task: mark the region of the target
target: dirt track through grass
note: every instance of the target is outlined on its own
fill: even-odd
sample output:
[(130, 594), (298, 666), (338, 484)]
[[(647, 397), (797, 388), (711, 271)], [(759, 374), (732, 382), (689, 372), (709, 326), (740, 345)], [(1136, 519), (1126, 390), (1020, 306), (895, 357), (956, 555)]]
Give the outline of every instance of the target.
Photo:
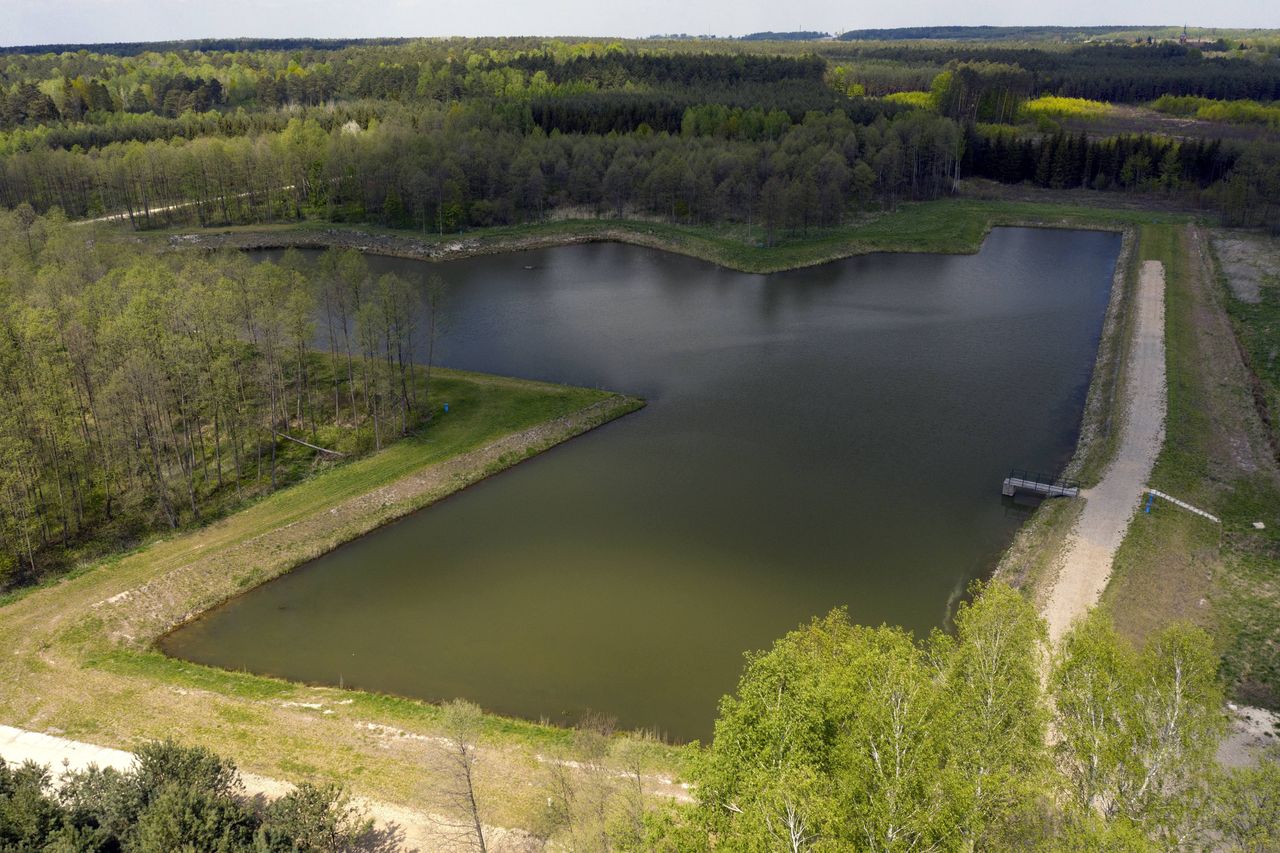
[[(133, 753), (0, 725), (0, 759), (13, 764), (21, 764), (29, 761), (49, 768), (56, 784), (63, 770), (82, 771), (92, 766), (126, 772), (132, 768), (134, 761)], [(373, 800), (356, 798), (353, 804), (374, 822), (380, 839), (393, 842), (397, 851), (437, 851), (470, 850), (472, 846), (449, 829), (457, 821), (447, 816), (426, 813)], [(243, 792), (249, 799), (274, 800), (288, 793), (294, 786), (275, 779), (242, 772)], [(487, 825), (485, 830), (486, 840), (495, 849), (505, 849), (504, 842), (510, 840), (513, 847), (524, 848), (525, 834)]]
[(1127, 385), (1121, 424), (1122, 434), (1115, 458), (1098, 485), (1081, 493), (1085, 504), (1068, 543), (1061, 568), (1045, 609), (1051, 640), (1057, 643), (1073, 623), (1097, 603), (1110, 577), (1113, 558), (1123, 540), (1164, 441), (1166, 394), (1164, 328), (1164, 267), (1157, 261), (1146, 261), (1141, 269), (1138, 286), (1136, 327), (1127, 365)]

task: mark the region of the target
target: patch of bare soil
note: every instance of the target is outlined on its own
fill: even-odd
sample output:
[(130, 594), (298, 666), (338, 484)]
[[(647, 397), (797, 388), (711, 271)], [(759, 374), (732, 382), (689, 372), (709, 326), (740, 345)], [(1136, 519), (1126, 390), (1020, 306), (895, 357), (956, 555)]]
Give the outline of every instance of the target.
[(1262, 288), (1275, 282), (1280, 273), (1280, 246), (1274, 241), (1237, 232), (1218, 232), (1213, 235), (1211, 243), (1232, 294), (1238, 299), (1254, 305), (1260, 301)]
[(1228, 708), (1230, 727), (1227, 737), (1220, 743), (1217, 753), (1218, 763), (1225, 767), (1245, 767), (1254, 765), (1262, 756), (1280, 747), (1280, 715), (1264, 709), (1230, 704)]

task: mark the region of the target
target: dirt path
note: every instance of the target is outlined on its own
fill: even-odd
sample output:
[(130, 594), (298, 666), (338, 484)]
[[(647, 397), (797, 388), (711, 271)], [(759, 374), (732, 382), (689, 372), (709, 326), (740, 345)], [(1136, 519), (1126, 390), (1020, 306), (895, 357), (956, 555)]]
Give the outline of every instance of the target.
[[(29, 761), (49, 767), (55, 780), (64, 769), (80, 771), (92, 765), (126, 772), (132, 765), (135, 757), (128, 752), (21, 729), (0, 725), (0, 758), (13, 765)], [(355, 802), (375, 823), (376, 849), (387, 851), (447, 851), (472, 849), (452, 828), (458, 822), (440, 816), (373, 800), (355, 797)], [(276, 799), (289, 792), (293, 786), (271, 778), (240, 772), (245, 794), (251, 798)], [(496, 827), (485, 827), (486, 839), (492, 849), (523, 849), (528, 839), (524, 834)]]
[(1121, 419), (1121, 436), (1114, 460), (1098, 485), (1081, 493), (1085, 504), (1066, 547), (1062, 566), (1045, 607), (1051, 641), (1058, 642), (1076, 620), (1096, 604), (1111, 574), (1112, 561), (1138, 505), (1164, 439), (1166, 392), (1164, 329), (1164, 269), (1159, 261), (1145, 261), (1139, 275), (1136, 326), (1127, 365), (1126, 394)]

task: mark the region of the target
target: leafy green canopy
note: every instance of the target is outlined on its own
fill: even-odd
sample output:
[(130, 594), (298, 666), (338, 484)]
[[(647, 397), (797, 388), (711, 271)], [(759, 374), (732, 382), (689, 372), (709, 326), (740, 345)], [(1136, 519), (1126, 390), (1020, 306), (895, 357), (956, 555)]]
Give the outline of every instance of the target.
[(1001, 585), (959, 611), (955, 638), (938, 633), (921, 645), (901, 629), (856, 627), (840, 609), (783, 638), (767, 653), (750, 656), (737, 695), (724, 698), (713, 744), (695, 768), (701, 802), (699, 821), (730, 845), (751, 849), (800, 839), (868, 849), (990, 842), (995, 827), (1029, 801), (1046, 769), (1043, 745), (1047, 715), (1039, 694), (1039, 648), (1045, 631), (1030, 607), (1013, 591)]
[(56, 793), (48, 771), (30, 763), (12, 769), (0, 761), (0, 851), (254, 851), (258, 853), (353, 850), (371, 835), (371, 827), (339, 787), (305, 784), (261, 809), (245, 797), (235, 765), (205, 749), (166, 742), (147, 744), (138, 750), (136, 765), (127, 772), (91, 767), (84, 771), (63, 773)]
[(650, 845), (668, 849), (707, 846), (730, 850), (1174, 849), (1223, 839), (1254, 850), (1258, 839), (1274, 840), (1274, 830), (1264, 829), (1280, 795), (1279, 775), (1264, 767), (1249, 778), (1261, 787), (1251, 797), (1226, 799), (1215, 792), (1240, 788), (1244, 776), (1226, 776), (1211, 759), (1224, 725), (1216, 658), (1209, 636), (1195, 627), (1172, 626), (1141, 650), (1130, 648), (1098, 614), (1079, 625), (1051, 661), (1045, 659), (1045, 628), (1029, 602), (1006, 585), (989, 584), (957, 612), (954, 635), (938, 632), (921, 643), (900, 628), (855, 626), (841, 609), (786, 635), (770, 651), (750, 655), (737, 691), (723, 700), (713, 742), (693, 759), (698, 805), (651, 821)]

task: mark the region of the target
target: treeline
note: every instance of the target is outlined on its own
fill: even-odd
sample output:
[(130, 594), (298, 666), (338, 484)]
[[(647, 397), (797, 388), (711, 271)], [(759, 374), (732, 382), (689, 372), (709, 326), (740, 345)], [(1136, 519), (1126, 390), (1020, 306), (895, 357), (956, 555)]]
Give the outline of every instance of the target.
[[(0, 136), (0, 205), (32, 204), (38, 212), (59, 208), (74, 218), (123, 212), (137, 228), (173, 223), (230, 224), (315, 216), (445, 232), (469, 227), (537, 221), (554, 212), (657, 216), (685, 222), (760, 225), (767, 244), (780, 232), (828, 226), (871, 204), (937, 197), (967, 174), (1054, 187), (1161, 189), (1235, 205), (1234, 221), (1270, 221), (1269, 205), (1254, 201), (1270, 187), (1266, 146), (1255, 148), (1232, 193), (1204, 191), (1227, 178), (1240, 149), (1145, 138), (1082, 141), (1075, 137), (979, 133), (974, 127), (1017, 121), (1026, 102), (1055, 74), (1079, 83), (1095, 73), (1128, 83), (1156, 80), (1158, 67), (1208, 80), (1224, 68), (1280, 87), (1270, 61), (1204, 60), (1175, 45), (1152, 48), (1092, 46), (1056, 51), (976, 45), (856, 46), (853, 64), (829, 67), (820, 56), (626, 49), (622, 45), (506, 40), (459, 40), (350, 47), (310, 53), (193, 54), (155, 63), (108, 56), (21, 57), (0, 72), (15, 82), (0, 89), (0, 118), (18, 126)], [(888, 99), (861, 96), (892, 85), (906, 67), (930, 70), (929, 92)], [(223, 100), (217, 110), (187, 110), (196, 98)], [(32, 83), (40, 69), (62, 75)]]
[(1088, 37), (1103, 37), (1121, 32), (1142, 30), (1142, 27), (1102, 26), (1068, 27), (1064, 26), (956, 26), (943, 26), (861, 29), (847, 31), (836, 36), (840, 41), (891, 41), (926, 40), (1015, 41), (1082, 39)]
[(1280, 104), (1265, 104), (1250, 100), (1222, 101), (1190, 96), (1180, 96), (1163, 95), (1151, 104), (1152, 109), (1172, 115), (1193, 117), (1204, 120), (1246, 124), (1259, 124), (1280, 130)]
[(416, 126), (389, 120), (325, 133), (317, 123), (294, 121), (282, 133), (231, 139), (207, 138), (107, 146), (91, 156), (64, 151), (36, 151), (11, 155), (0, 162), (0, 202), (13, 206), (28, 201), (41, 211), (57, 207), (75, 217), (120, 210), (139, 228), (184, 221), (205, 224), (263, 221), (314, 214), (335, 220), (364, 221), (443, 232), (466, 227), (538, 220), (554, 208), (613, 215), (640, 213), (690, 222), (739, 221), (761, 226), (771, 241), (779, 230), (839, 224), (848, 211), (870, 202), (933, 198), (948, 190), (959, 145), (955, 123), (918, 110), (859, 127), (842, 112), (809, 115), (774, 139), (749, 140), (700, 135), (695, 121), (687, 134), (570, 135), (513, 129), (502, 114), (478, 107), (423, 112)]
[(6, 90), (0, 87), (0, 129), (55, 121), (78, 122), (93, 113), (129, 112), (137, 114), (146, 113), (173, 118), (188, 112), (204, 112), (227, 103), (220, 80), (215, 77), (205, 79), (178, 73), (163, 76), (155, 76), (147, 84), (130, 89), (127, 94), (116, 94), (97, 78), (65, 77), (56, 85), (52, 96), (31, 82), (21, 82)]
[(983, 44), (815, 44), (810, 54), (777, 55), (748, 47), (752, 42), (643, 45), (571, 43), (530, 39), (453, 40), (383, 41), (297, 49), (185, 50), (128, 55), (106, 53), (14, 54), (0, 70), (0, 127), (28, 126), (56, 121), (73, 122), (93, 113), (149, 113), (170, 117), (213, 109), (273, 110), (286, 105), (311, 105), (362, 98), (401, 101), (524, 98), (646, 90), (670, 94), (689, 89), (726, 92), (748, 85), (757, 97), (780, 85), (804, 100), (789, 106), (772, 101), (734, 104), (784, 108), (796, 114), (832, 106), (820, 102), (829, 70), (843, 66), (870, 95), (921, 88), (952, 63), (991, 63), (1016, 67), (1026, 74), (1032, 93), (1124, 102), (1146, 102), (1165, 95), (1268, 101), (1280, 99), (1279, 58), (1272, 56), (1206, 56), (1197, 48), (1173, 44), (1146, 46), (1092, 45), (1054, 49)]
[(50, 770), (31, 763), (10, 766), (0, 759), (0, 849), (8, 851), (220, 851), (227, 853), (338, 853), (363, 849), (391, 849), (342, 788), (305, 783), (264, 806), (245, 794), (236, 765), (204, 749), (180, 746), (172, 742), (151, 742), (137, 749), (135, 765), (126, 771), (93, 767), (79, 771), (62, 771), (55, 786)]
[(297, 38), (213, 38), (144, 42), (76, 43), (53, 43), (36, 45), (0, 46), (0, 54), (40, 54), (89, 53), (120, 57), (135, 56), (147, 53), (165, 53), (271, 51), (313, 51), (336, 50), (355, 46), (399, 44), (412, 40), (407, 38), (363, 38), (341, 39)]
[(747, 54), (641, 53), (616, 50), (597, 54), (583, 54), (564, 60), (549, 52), (517, 54), (505, 63), (530, 73), (543, 72), (553, 82), (561, 83), (573, 80), (599, 80), (607, 87), (619, 87), (629, 83), (674, 84), (683, 86), (716, 85), (724, 86), (745, 83), (771, 83), (799, 79), (821, 82), (827, 64), (819, 57), (793, 57)]
[(1252, 144), (1245, 149), (1229, 177), (1213, 188), (1213, 196), (1229, 225), (1252, 227), (1265, 226), (1275, 233), (1280, 233), (1280, 143), (1273, 141), (1261, 141)]
[(687, 112), (710, 108), (720, 108), (755, 114), (764, 113), (786, 115), (789, 124), (798, 123), (809, 113), (840, 110), (857, 124), (868, 124), (880, 116), (891, 117), (902, 111), (896, 105), (845, 96), (830, 87), (809, 81), (786, 80), (773, 84), (754, 83), (735, 86), (694, 88), (672, 87), (636, 92), (620, 90), (593, 91), (576, 94), (553, 93), (531, 97), (529, 104), (529, 116), (546, 133), (592, 134), (629, 133), (641, 130), (674, 133), (681, 131)]
[(828, 33), (817, 31), (787, 31), (783, 32), (771, 31), (762, 31), (747, 34), (739, 38), (743, 41), (803, 41), (824, 39), (829, 37)]
[(1010, 183), (1026, 182), (1055, 189), (1086, 188), (1100, 190), (1119, 188), (1137, 190), (1203, 190), (1226, 177), (1240, 156), (1235, 148), (1225, 147), (1220, 141), (1190, 140), (1180, 141), (1164, 137), (1142, 135), (1097, 139), (1060, 132), (1037, 139), (1022, 137), (1011, 131), (983, 133), (971, 126), (965, 136), (965, 152), (962, 165), (963, 173)]
[(99, 148), (117, 142), (191, 139), (206, 136), (235, 137), (283, 130), (292, 119), (310, 120), (327, 132), (353, 121), (363, 126), (388, 116), (411, 116), (413, 111), (395, 102), (355, 100), (324, 107), (286, 107), (275, 110), (185, 112), (173, 119), (150, 113), (89, 113), (82, 121), (49, 123), (0, 131), (0, 156), (16, 152), (43, 149)]
[[(0, 547), (0, 590), (37, 581), (78, 552), (100, 553), (134, 541), (149, 531), (207, 520), (246, 499), (296, 479), (316, 464), (376, 447), (423, 422), (428, 378), (412, 361), (415, 336), (430, 334), (430, 311), (419, 303), (418, 290), (393, 275), (372, 278), (358, 253), (329, 251), (314, 269), (293, 253), (279, 263), (254, 263), (241, 254), (150, 253), (131, 245), (98, 240), (56, 218), (39, 219), (27, 208), (0, 215)], [(300, 441), (332, 451), (318, 454)]]
[(60, 121), (71, 122), (95, 112), (151, 113), (172, 118), (188, 111), (202, 112), (213, 108), (271, 110), (287, 105), (307, 105), (366, 98), (399, 101), (517, 98), (601, 91), (658, 91), (719, 90), (721, 101), (737, 86), (751, 86), (754, 95), (767, 95), (771, 86), (786, 84), (790, 95), (803, 93), (808, 102), (795, 104), (791, 109), (830, 108), (835, 95), (823, 84), (826, 63), (816, 56), (792, 57), (721, 52), (630, 51), (617, 46), (510, 41), (503, 50), (485, 48), (485, 40), (417, 42), (398, 46), (370, 45), (321, 53), (295, 52), (194, 53), (126, 59), (88, 54), (19, 57), (0, 70), (0, 128)]
[(1260, 55), (1256, 57), (1206, 56), (1197, 48), (1170, 43), (1150, 46), (1088, 45), (1062, 50), (976, 44), (886, 46), (882, 45), (849, 46), (844, 53), (831, 56), (834, 62), (855, 66), (866, 61), (901, 63), (902, 67), (923, 66), (938, 68), (953, 62), (985, 62), (1016, 66), (1031, 75), (1032, 92), (1113, 102), (1144, 103), (1165, 95), (1191, 95), (1216, 99), (1250, 99), (1267, 101), (1280, 99), (1280, 58)]
[(1165, 137), (1143, 135), (1096, 139), (1060, 132), (1035, 139), (1000, 130), (983, 132), (971, 127), (965, 134), (962, 173), (1012, 184), (1024, 182), (1055, 189), (1123, 190), (1165, 193), (1218, 209), (1229, 226), (1265, 227), (1280, 233), (1280, 143), (1267, 140), (1254, 141), (1240, 148), (1230, 147), (1217, 140), (1176, 140)]

